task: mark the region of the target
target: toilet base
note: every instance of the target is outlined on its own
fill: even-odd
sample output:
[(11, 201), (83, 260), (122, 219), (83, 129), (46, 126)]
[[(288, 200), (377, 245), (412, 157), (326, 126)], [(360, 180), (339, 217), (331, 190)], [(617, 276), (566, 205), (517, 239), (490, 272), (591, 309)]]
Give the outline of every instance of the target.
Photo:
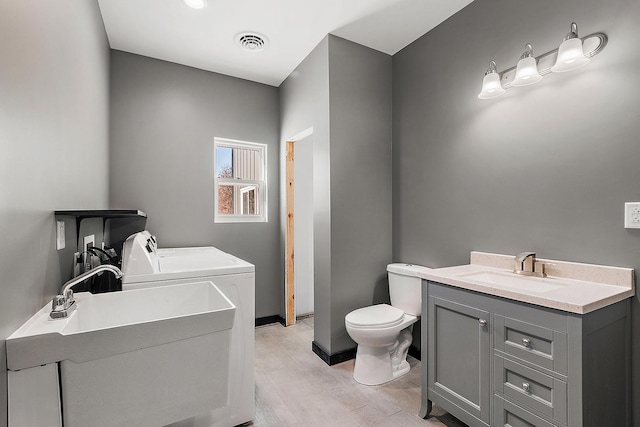
[(402, 376), (406, 374), (410, 371), (410, 366), (408, 362), (409, 361), (404, 360), (398, 368), (394, 372), (394, 376), (393, 374), (394, 379), (395, 379)]
[(383, 347), (369, 347), (358, 345), (353, 376), (354, 380), (359, 383), (365, 385), (378, 385), (386, 383), (398, 378), (408, 373), (410, 369), (409, 363), (404, 359), (396, 369), (393, 369), (390, 354), (388, 349)]

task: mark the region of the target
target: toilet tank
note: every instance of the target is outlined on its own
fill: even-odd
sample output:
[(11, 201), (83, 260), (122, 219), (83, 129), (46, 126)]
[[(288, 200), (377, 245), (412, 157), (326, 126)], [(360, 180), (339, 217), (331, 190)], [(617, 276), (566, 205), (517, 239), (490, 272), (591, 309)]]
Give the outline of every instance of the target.
[(391, 305), (398, 308), (411, 315), (420, 316), (422, 309), (422, 301), (421, 284), (422, 280), (418, 275), (420, 271), (428, 270), (428, 267), (402, 263), (394, 263), (387, 266), (390, 298)]

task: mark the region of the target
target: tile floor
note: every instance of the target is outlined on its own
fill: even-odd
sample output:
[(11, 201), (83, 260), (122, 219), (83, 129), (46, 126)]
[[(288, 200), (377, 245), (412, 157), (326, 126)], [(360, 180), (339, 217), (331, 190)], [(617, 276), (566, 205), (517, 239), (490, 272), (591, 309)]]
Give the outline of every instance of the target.
[(434, 405), (432, 418), (424, 420), (417, 416), (420, 406), (420, 361), (409, 356), (411, 371), (400, 379), (380, 386), (364, 386), (355, 382), (352, 377), (354, 359), (330, 367), (311, 351), (311, 343), (313, 339), (313, 317), (299, 320), (297, 325), (286, 328), (277, 323), (256, 328), (256, 417), (251, 425), (259, 427), (310, 426), (332, 426), (366, 427), (373, 426), (466, 427), (462, 423)]

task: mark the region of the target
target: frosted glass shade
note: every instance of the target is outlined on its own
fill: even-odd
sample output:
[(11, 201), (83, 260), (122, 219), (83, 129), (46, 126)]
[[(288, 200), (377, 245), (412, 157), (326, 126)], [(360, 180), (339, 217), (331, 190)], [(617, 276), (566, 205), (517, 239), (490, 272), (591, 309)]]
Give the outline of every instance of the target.
[(581, 67), (587, 64), (590, 60), (584, 56), (582, 40), (576, 37), (563, 41), (559, 48), (557, 58), (555, 65), (551, 67), (551, 72), (564, 72), (573, 70)]
[(185, 4), (194, 9), (201, 9), (206, 8), (207, 4), (206, 0), (184, 0)]
[(483, 84), (482, 89), (478, 97), (480, 99), (489, 99), (497, 97), (503, 94), (505, 91), (502, 87), (500, 81), (500, 77), (498, 73), (495, 72), (484, 75)]
[(533, 84), (540, 81), (542, 77), (539, 73), (537, 67), (536, 59), (530, 56), (525, 58), (520, 59), (517, 65), (515, 77), (511, 84), (513, 86), (524, 86)]

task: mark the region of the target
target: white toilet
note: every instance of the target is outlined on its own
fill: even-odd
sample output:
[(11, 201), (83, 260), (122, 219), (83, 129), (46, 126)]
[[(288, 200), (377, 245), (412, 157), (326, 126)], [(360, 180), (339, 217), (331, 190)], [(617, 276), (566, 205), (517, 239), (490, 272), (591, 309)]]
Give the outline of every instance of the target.
[(417, 273), (428, 268), (409, 264), (394, 263), (387, 266), (391, 305), (382, 304), (356, 309), (345, 316), (345, 323), (348, 334), (358, 344), (353, 377), (359, 383), (366, 385), (376, 385), (391, 381), (405, 374), (411, 369), (406, 359), (407, 352), (412, 342), (412, 326), (417, 320), (421, 314), (422, 305), (421, 290), (421, 279)]

